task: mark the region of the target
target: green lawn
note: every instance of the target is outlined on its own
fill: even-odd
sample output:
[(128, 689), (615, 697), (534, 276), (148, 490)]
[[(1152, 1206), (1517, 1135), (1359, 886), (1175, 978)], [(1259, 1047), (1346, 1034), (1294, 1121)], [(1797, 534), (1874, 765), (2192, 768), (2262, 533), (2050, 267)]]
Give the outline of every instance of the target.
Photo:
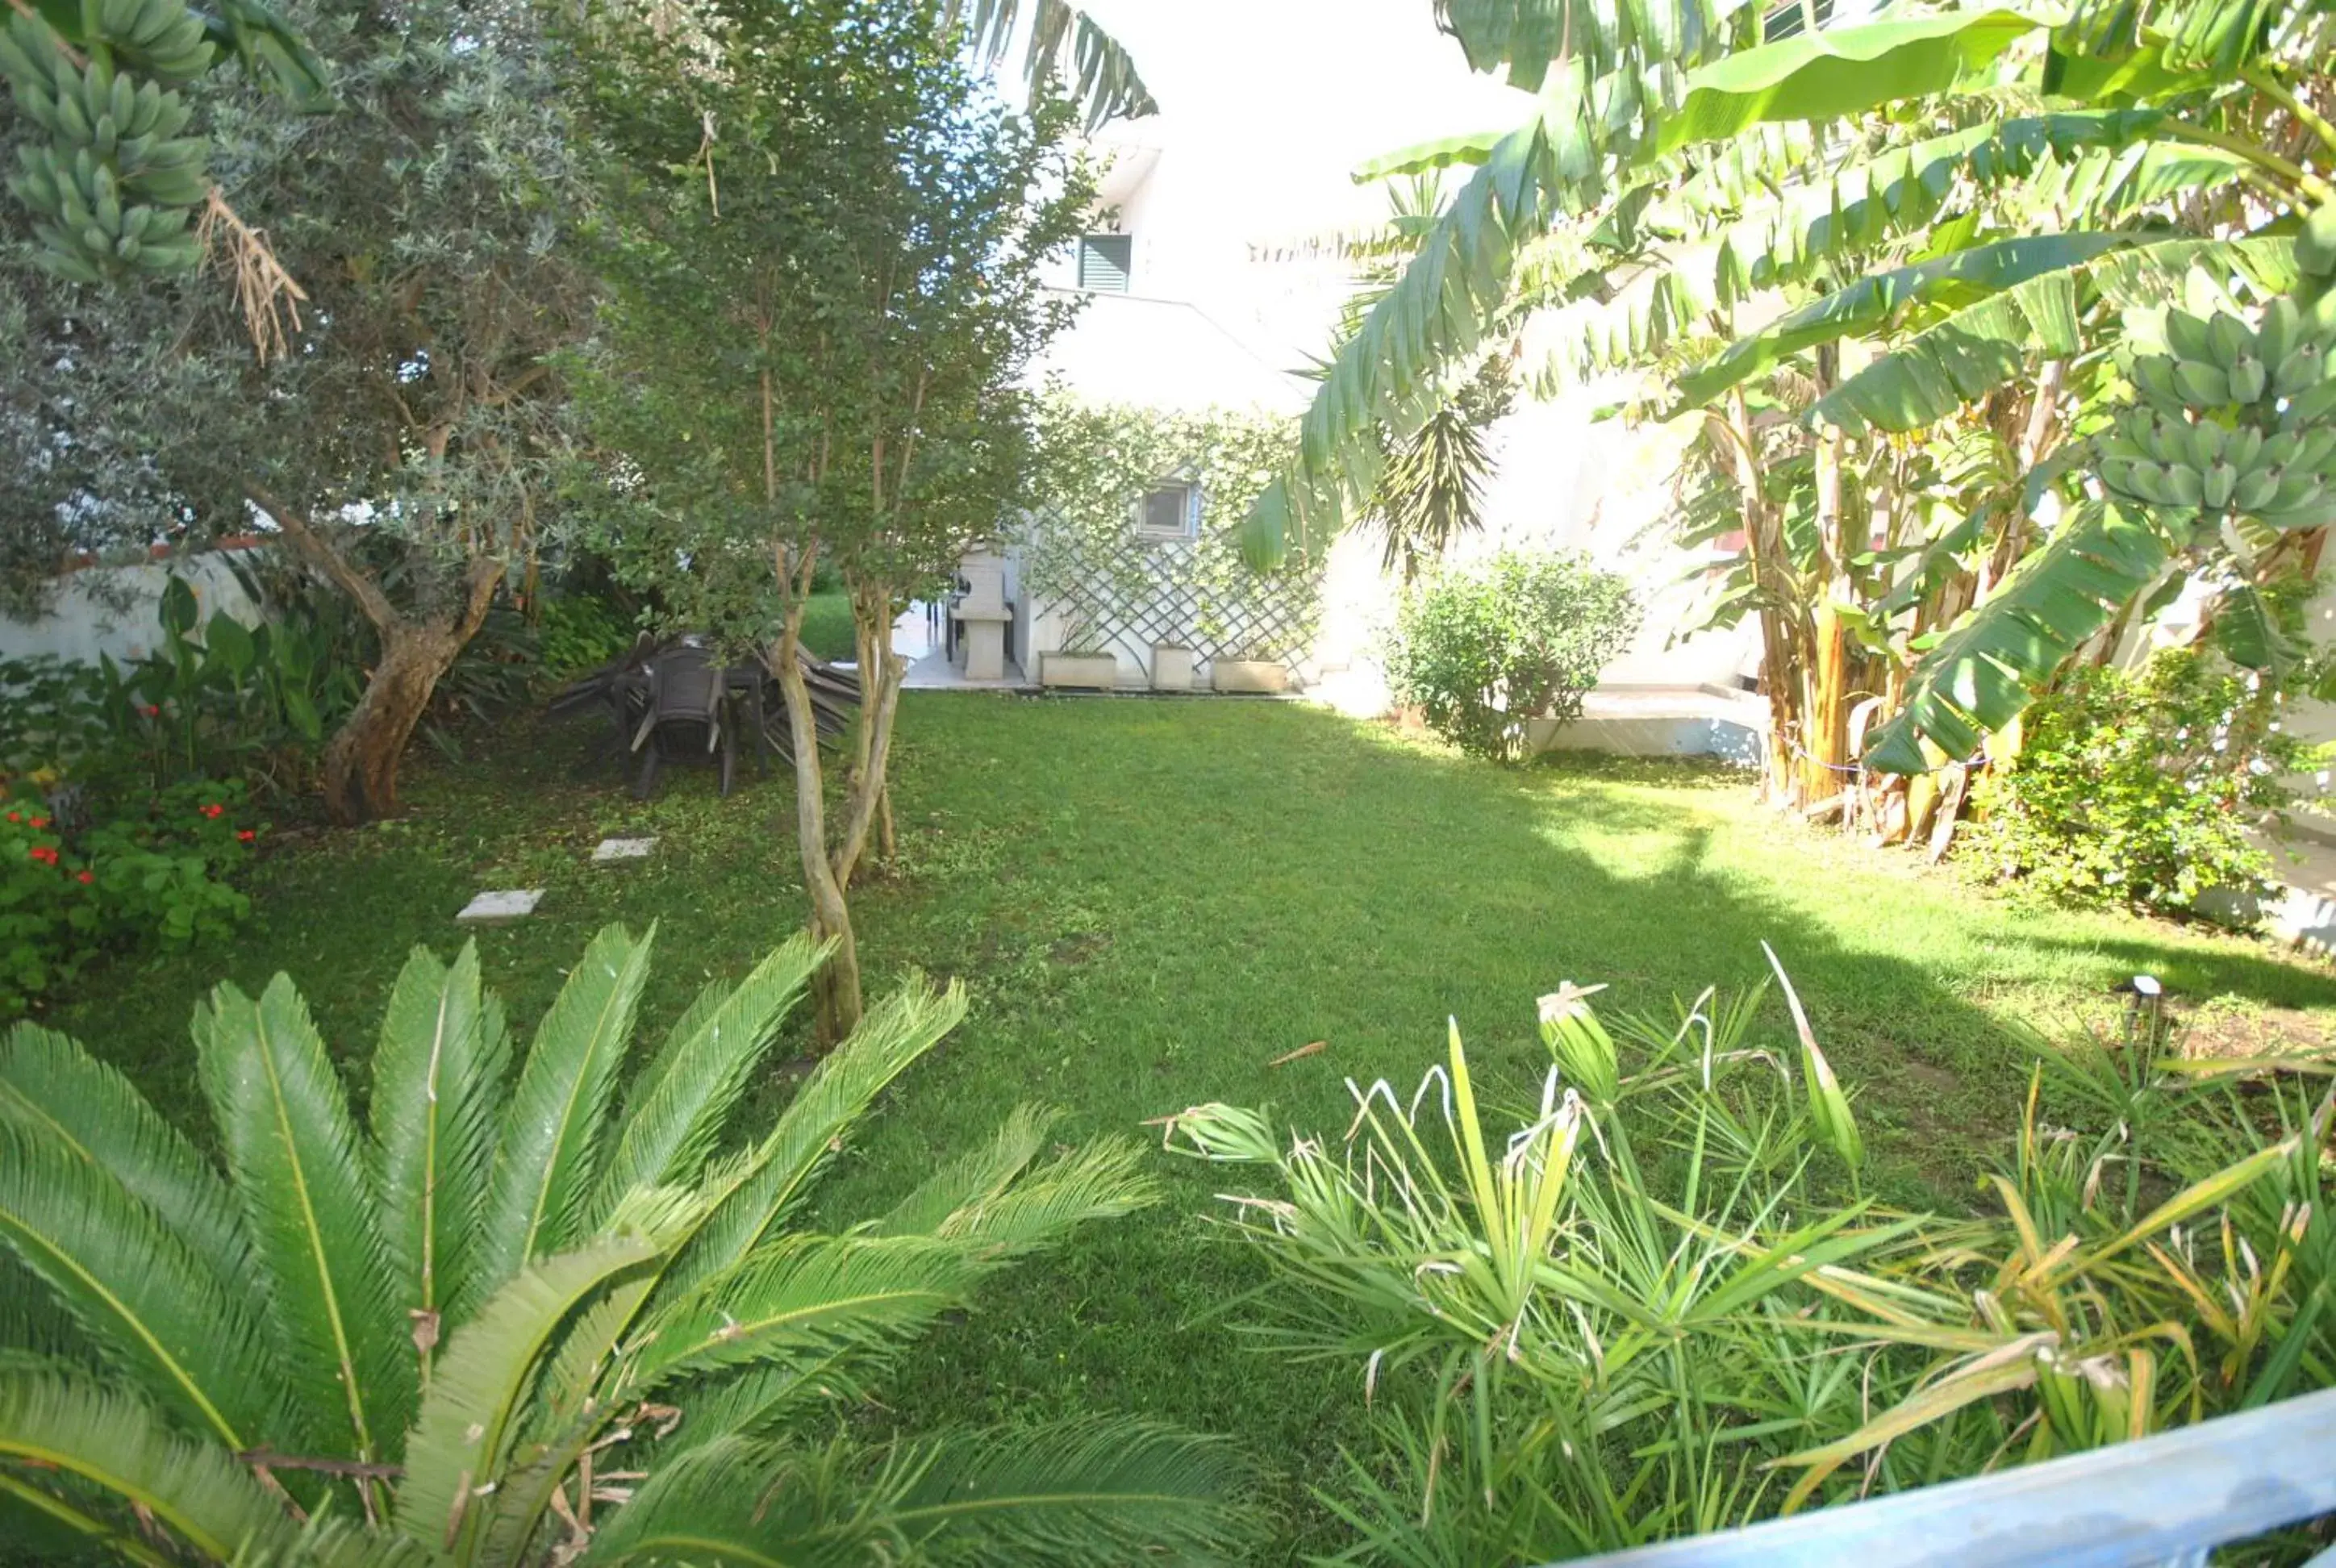
[(848, 661), (856, 658), (856, 639), (850, 599), (846, 593), (838, 591), (813, 595), (806, 602), (802, 636), (804, 647), (814, 656), (827, 661)]
[[(1504, 774), (1295, 705), (1202, 700), (1063, 700), (910, 693), (902, 717), (898, 795), (904, 863), (855, 899), (864, 954), (880, 988), (911, 966), (965, 979), (975, 997), (969, 1023), (908, 1077), (823, 1192), (830, 1214), (847, 1219), (985, 1135), (1017, 1101), (1064, 1106), (1063, 1139), (1148, 1133), (1139, 1123), (1206, 1098), (1263, 1102), (1334, 1135), (1348, 1119), (1344, 1077), (1414, 1082), (1456, 1015), (1479, 1063), (1521, 1086), (1540, 1061), (1533, 1000), (1562, 979), (1611, 984), (1602, 1004), (1658, 1011), (1710, 982), (1738, 987), (1764, 973), (1763, 938), (1783, 956), (1865, 1122), (1888, 1199), (1956, 1204), (2011, 1125), (2026, 1076), (2000, 1024), (2099, 1011), (2111, 984), (2146, 968), (2183, 997), (2312, 1028), (2336, 1020), (2336, 978), (2264, 945), (2116, 917), (2024, 912), (1916, 864), (1776, 821), (1732, 776), (1683, 767), (1578, 763)], [(657, 800), (636, 805), (613, 775), (573, 776), (570, 737), (553, 730), (458, 767), (415, 761), (408, 819), (354, 834), (282, 833), (257, 872), (257, 917), (233, 949), (97, 974), (54, 1020), (132, 1072), (184, 1119), (196, 1092), (184, 1023), (202, 986), (223, 972), (253, 988), (279, 968), (297, 977), (339, 1050), (365, 1053), (386, 986), (410, 943), (454, 944), (452, 913), (481, 885), (548, 887), (538, 919), (480, 936), (487, 970), (524, 1027), (599, 923), (658, 921), (661, 960), (647, 1002), (651, 1039), (708, 976), (736, 976), (799, 920), (790, 800), (775, 776), (717, 800), (708, 770), (672, 769)], [(1270, 1562), (1337, 1539), (1306, 1489), (1335, 1475), (1338, 1444), (1361, 1436), (1357, 1368), (1279, 1365), (1243, 1347), (1223, 1324), (1260, 1273), (1208, 1217), (1227, 1174), (1163, 1158), (1167, 1202), (1023, 1268), (909, 1362), (884, 1398), (897, 1419), (920, 1423), (1118, 1407), (1232, 1434), (1251, 1448), (1281, 1528)], [(653, 862), (597, 872), (584, 860), (599, 835), (660, 834)], [(1314, 1039), (1328, 1048), (1279, 1069), (1269, 1061)]]

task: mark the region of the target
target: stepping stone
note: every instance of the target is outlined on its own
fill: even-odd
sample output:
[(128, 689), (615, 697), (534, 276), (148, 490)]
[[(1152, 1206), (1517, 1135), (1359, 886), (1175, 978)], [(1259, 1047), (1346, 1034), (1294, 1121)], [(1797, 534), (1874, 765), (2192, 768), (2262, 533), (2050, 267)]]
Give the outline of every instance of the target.
[(594, 864), (608, 864), (647, 858), (657, 840), (654, 837), (631, 839), (609, 838), (600, 842), (592, 853), (591, 860)]
[(479, 892), (455, 917), (458, 923), (475, 925), (501, 925), (513, 922), (533, 912), (545, 889), (490, 891)]

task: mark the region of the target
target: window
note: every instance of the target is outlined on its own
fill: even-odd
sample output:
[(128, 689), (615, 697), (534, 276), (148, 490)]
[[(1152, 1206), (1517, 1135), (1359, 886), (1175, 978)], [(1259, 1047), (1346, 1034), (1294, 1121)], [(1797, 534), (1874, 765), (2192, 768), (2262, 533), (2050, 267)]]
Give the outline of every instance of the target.
[(1130, 289), (1132, 261), (1132, 237), (1124, 234), (1095, 234), (1083, 237), (1078, 248), (1077, 286), (1085, 290), (1127, 293)]
[(1189, 482), (1174, 482), (1154, 486), (1143, 498), (1139, 505), (1135, 529), (1138, 538), (1184, 541), (1198, 537), (1200, 502), (1198, 487)]

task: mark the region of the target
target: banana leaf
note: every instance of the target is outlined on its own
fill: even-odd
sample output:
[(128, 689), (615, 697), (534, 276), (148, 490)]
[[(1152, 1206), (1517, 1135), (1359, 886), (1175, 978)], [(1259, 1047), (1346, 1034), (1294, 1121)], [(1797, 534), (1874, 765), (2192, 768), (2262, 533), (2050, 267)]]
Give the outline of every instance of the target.
[(1953, 759), (1976, 754), (1987, 734), (2002, 727), (2029, 706), (2032, 689), (2157, 577), (2173, 553), (2173, 543), (2155, 522), (2104, 503), (2088, 502), (2013, 573), (2002, 591), (1969, 613), (1917, 667), (1900, 712), (1875, 731), (1864, 755), (1865, 765), (1885, 773), (1917, 774), (1931, 768), (1919, 742), (1926, 738)]

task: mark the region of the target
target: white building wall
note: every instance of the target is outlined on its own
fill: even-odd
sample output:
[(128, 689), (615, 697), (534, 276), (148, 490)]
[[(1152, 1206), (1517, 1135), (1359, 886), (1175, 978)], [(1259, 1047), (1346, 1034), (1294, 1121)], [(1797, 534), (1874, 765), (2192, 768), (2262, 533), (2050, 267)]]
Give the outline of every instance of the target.
[[(1435, 30), (1432, 9), (1416, 0), (1185, 0), (1175, 8), (1096, 0), (1092, 9), (1134, 52), (1164, 112), (1105, 131), (1097, 229), (1132, 237), (1129, 293), (1096, 294), (1038, 371), (1093, 400), (1188, 410), (1213, 406), (1297, 414), (1312, 396), (1308, 364), (1326, 353), (1352, 276), (1319, 240), (1377, 228), (1388, 209), (1386, 192), (1348, 178), (1363, 160), (1459, 129), (1518, 123), (1533, 101), (1468, 70), (1455, 44)], [(1525, 403), (1494, 433), (1501, 465), (1487, 494), (1488, 530), (1464, 555), (1514, 544), (1582, 550), (1632, 578), (1650, 607), (1640, 639), (1606, 674), (1609, 686), (1729, 684), (1747, 665), (1747, 637), (1726, 633), (1666, 646), (1698, 595), (1673, 583), (1693, 561), (1648, 534), (1664, 507), (1682, 435), (1591, 422), (1594, 400), (1583, 394), (1550, 404)], [(1323, 624), (1307, 676), (1329, 684), (1340, 705), (1367, 712), (1385, 700), (1373, 653), (1393, 614), (1396, 587), (1379, 576), (1375, 545), (1348, 537), (1333, 549), (1326, 575)], [(1023, 654), (1046, 651), (1051, 620), (1040, 606)], [(1076, 259), (1065, 257), (1050, 282), (1074, 287)]]
[(61, 579), (47, 615), (24, 621), (0, 614), (0, 659), (50, 656), (73, 662), (95, 663), (102, 654), (124, 661), (142, 658), (163, 644), (165, 635), (160, 620), (160, 602), (171, 576), (184, 577), (196, 595), (199, 622), (221, 609), (247, 625), (257, 625), (260, 613), (220, 556), (204, 553), (165, 563), (84, 569)]

